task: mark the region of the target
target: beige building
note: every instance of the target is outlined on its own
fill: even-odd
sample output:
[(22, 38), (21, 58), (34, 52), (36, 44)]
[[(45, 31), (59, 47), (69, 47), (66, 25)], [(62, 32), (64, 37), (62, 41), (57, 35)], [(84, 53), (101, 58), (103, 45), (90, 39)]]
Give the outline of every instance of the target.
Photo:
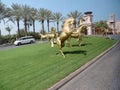
[[(95, 30), (92, 20), (93, 17), (92, 12), (85, 12), (84, 15), (85, 13), (84, 18), (85, 21), (83, 22), (86, 26), (87, 24), (87, 29), (86, 34), (89, 35), (95, 34)], [(119, 32), (120, 34), (120, 20), (115, 20), (115, 16), (116, 15), (112, 14), (109, 16), (109, 20), (107, 22), (108, 26), (112, 29), (113, 34), (116, 33), (118, 33)]]
[(115, 21), (115, 29), (117, 33), (119, 32), (120, 34), (120, 19), (119, 21)]
[(115, 15), (113, 14), (111, 14), (108, 21), (107, 22), (108, 26), (112, 29), (113, 33), (117, 33), (120, 32), (120, 20), (115, 20)]
[(84, 15), (85, 13), (84, 18), (85, 21), (83, 22), (86, 26), (87, 24), (87, 30), (86, 34), (88, 35), (92, 35), (93, 33), (93, 26), (92, 19), (93, 17), (92, 12), (85, 12)]

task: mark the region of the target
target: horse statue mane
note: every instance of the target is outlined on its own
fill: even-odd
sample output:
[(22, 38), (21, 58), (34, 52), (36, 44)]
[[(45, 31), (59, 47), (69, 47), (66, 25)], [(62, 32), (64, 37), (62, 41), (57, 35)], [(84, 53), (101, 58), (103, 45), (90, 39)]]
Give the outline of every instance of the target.
[(70, 28), (71, 30), (74, 26), (74, 23), (75, 21), (73, 17), (71, 17), (67, 19), (63, 22), (63, 26), (62, 31), (66, 32), (70, 32)]
[(57, 37), (56, 42), (59, 48), (59, 50), (63, 57), (65, 57), (64, 52), (63, 54), (62, 48), (64, 47), (64, 43), (70, 36), (74, 30), (73, 29), (75, 20), (73, 20), (75, 19), (71, 17), (69, 18), (64, 21), (62, 31), (59, 37)]

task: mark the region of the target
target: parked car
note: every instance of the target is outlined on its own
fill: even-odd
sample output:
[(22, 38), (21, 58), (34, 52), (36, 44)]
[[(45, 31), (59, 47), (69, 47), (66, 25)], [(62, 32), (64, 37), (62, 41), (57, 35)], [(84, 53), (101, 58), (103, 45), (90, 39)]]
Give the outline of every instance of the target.
[(14, 42), (14, 45), (18, 45), (18, 46), (23, 44), (34, 43), (35, 42), (35, 38), (32, 36), (24, 36), (26, 37), (22, 37), (18, 39)]

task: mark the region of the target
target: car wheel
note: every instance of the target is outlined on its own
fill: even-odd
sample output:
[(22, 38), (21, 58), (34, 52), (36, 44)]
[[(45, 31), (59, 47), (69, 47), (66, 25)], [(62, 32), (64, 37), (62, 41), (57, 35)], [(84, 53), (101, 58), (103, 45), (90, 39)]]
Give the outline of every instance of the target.
[(19, 46), (22, 44), (19, 42), (18, 45)]
[(30, 41), (31, 44), (35, 42), (34, 41)]

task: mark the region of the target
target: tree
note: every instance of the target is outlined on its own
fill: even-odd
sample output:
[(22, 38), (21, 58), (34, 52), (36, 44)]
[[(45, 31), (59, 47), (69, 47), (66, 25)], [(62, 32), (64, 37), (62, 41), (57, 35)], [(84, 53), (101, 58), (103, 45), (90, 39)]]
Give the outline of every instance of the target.
[(46, 18), (46, 9), (42, 8), (41, 7), (38, 11), (38, 12), (37, 16), (39, 21), (40, 21), (42, 25), (42, 30), (44, 34), (44, 22)]
[(59, 22), (63, 20), (65, 18), (61, 16), (63, 15), (62, 14), (58, 12), (57, 13), (53, 13), (52, 19), (56, 22), (57, 26), (57, 32), (59, 32)]
[(68, 17), (73, 17), (75, 19), (75, 23), (74, 24), (76, 29), (77, 21), (77, 20), (81, 18), (82, 16), (82, 14), (76, 10), (72, 12), (69, 13), (71, 14), (68, 14)]
[(20, 32), (19, 23), (22, 17), (21, 18), (22, 14), (22, 9), (21, 5), (17, 4), (12, 4), (11, 8), (12, 6), (12, 17), (15, 21), (16, 19), (17, 25), (18, 37), (20, 37)]
[(46, 16), (45, 14), (47, 22), (48, 31), (49, 33), (49, 23), (51, 18), (52, 20), (52, 12), (50, 10), (46, 10)]
[(1, 2), (0, 3), (0, 23), (2, 19), (4, 21), (5, 16), (5, 12), (6, 8), (4, 4)]
[(26, 5), (22, 5), (22, 10), (21, 8), (22, 12), (22, 18), (25, 20), (23, 20), (25, 28), (25, 32), (27, 36), (28, 35), (27, 28), (28, 23), (29, 24), (31, 13), (31, 8), (30, 7)]
[(104, 28), (108, 28), (107, 22), (102, 20), (98, 22), (96, 22), (94, 23), (96, 28), (102, 28), (100, 29)]
[(13, 28), (8, 26), (5, 28), (6, 30), (9, 34), (10, 37), (11, 28)]
[(108, 26), (106, 21), (101, 20), (101, 21), (96, 22), (94, 23), (95, 27), (95, 32), (100, 34), (100, 33), (104, 32), (105, 28), (106, 29), (110, 27)]
[(32, 10), (31, 14), (31, 18), (30, 19), (32, 20), (33, 30), (35, 36), (35, 21), (37, 18), (37, 9), (33, 8), (31, 8), (31, 12)]

